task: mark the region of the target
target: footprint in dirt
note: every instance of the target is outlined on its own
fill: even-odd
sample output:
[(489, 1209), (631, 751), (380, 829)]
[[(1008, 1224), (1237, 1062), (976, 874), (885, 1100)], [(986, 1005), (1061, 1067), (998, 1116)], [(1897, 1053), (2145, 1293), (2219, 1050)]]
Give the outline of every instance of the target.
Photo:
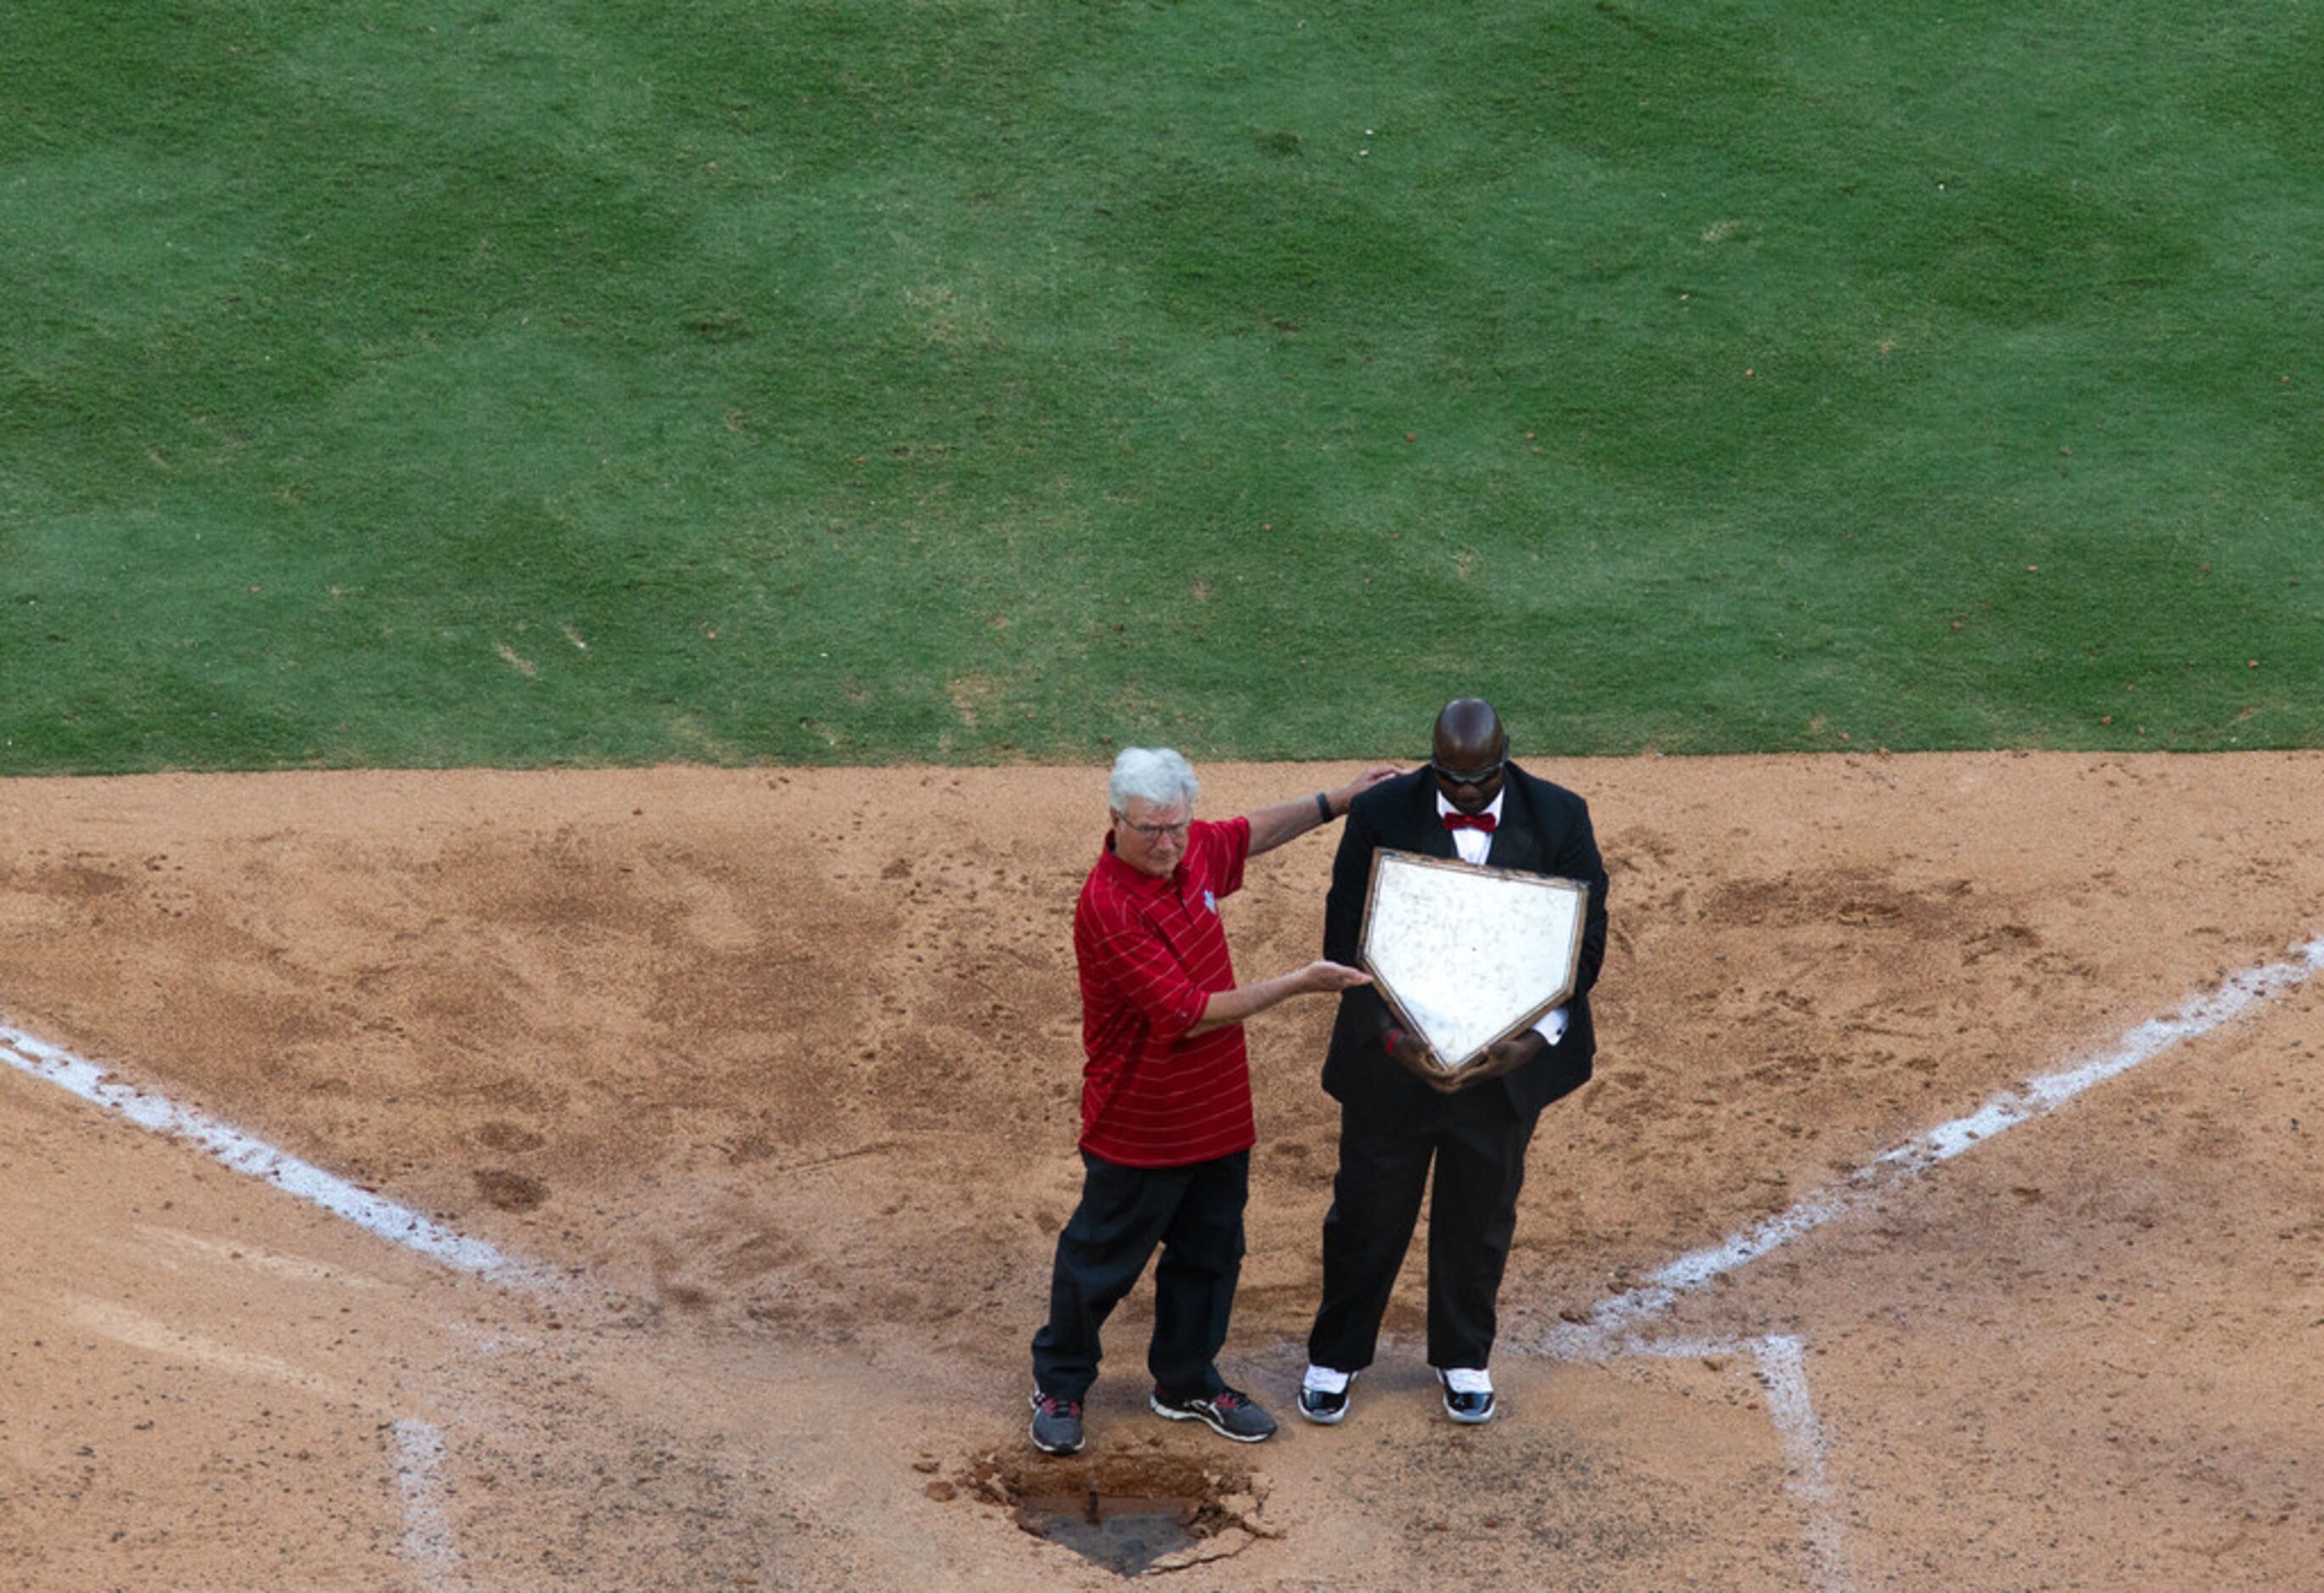
[(539, 1148), (545, 1142), (541, 1135), (505, 1120), (493, 1120), (481, 1125), (475, 1132), (475, 1139), (486, 1148), (505, 1153), (521, 1153)]
[(502, 1169), (474, 1169), (472, 1174), (481, 1195), (496, 1209), (510, 1211), (527, 1211), (540, 1206), (549, 1195), (549, 1186), (541, 1181), (519, 1173)]

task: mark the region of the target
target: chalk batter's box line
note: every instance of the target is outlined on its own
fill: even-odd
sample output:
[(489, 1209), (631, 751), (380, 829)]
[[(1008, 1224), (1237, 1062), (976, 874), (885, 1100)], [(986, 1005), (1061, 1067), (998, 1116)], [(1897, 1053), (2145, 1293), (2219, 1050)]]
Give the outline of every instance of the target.
[(1643, 1358), (1711, 1359), (1744, 1354), (1753, 1358), (1769, 1418), (1789, 1461), (1788, 1486), (1808, 1520), (1808, 1544), (1821, 1588), (1836, 1589), (1848, 1586), (1843, 1568), (1841, 1524), (1832, 1511), (1825, 1469), (1827, 1443), (1814, 1408), (1806, 1370), (1805, 1348), (1800, 1338), (1786, 1333), (1729, 1340), (1664, 1340), (1627, 1344), (1622, 1353)]
[(404, 1418), (392, 1423), (396, 1454), (394, 1480), (405, 1515), (405, 1530), (401, 1548), (429, 1593), (466, 1593), (468, 1584), (445, 1507), (450, 1489), (443, 1474), (447, 1453), (444, 1433), (436, 1425), (418, 1418)]

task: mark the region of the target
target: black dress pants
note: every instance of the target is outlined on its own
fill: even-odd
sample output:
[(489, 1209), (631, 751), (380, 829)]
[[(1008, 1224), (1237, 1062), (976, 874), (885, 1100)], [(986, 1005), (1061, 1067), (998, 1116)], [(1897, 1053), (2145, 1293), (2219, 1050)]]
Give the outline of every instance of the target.
[(1379, 1331), (1434, 1167), (1427, 1254), (1427, 1360), (1436, 1367), (1487, 1367), (1497, 1331), (1497, 1298), (1512, 1239), (1527, 1148), (1539, 1113), (1518, 1113), (1503, 1089), (1489, 1082), (1455, 1095), (1438, 1097), (1419, 1111), (1366, 1110), (1344, 1101), (1333, 1202), (1323, 1221), (1323, 1297), (1308, 1341), (1311, 1362), (1347, 1373), (1361, 1370), (1374, 1359)]
[(1162, 1253), (1155, 1275), (1155, 1321), (1147, 1365), (1156, 1383), (1175, 1397), (1214, 1395), (1224, 1387), (1214, 1362), (1226, 1339), (1242, 1256), (1250, 1153), (1245, 1151), (1191, 1165), (1158, 1169), (1126, 1167), (1085, 1153), (1083, 1197), (1057, 1239), (1048, 1320), (1032, 1340), (1035, 1381), (1041, 1394), (1081, 1401), (1097, 1376), (1102, 1323), (1139, 1277), (1158, 1243)]

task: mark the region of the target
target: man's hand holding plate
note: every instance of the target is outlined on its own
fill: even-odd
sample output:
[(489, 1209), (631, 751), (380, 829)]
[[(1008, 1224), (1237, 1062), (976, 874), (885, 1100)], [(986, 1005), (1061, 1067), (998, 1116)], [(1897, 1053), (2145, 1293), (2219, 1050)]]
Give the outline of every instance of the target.
[(1479, 1058), (1454, 1076), (1453, 1089), (1463, 1089), (1506, 1074), (1538, 1056), (1546, 1047), (1546, 1043), (1538, 1033), (1529, 1027), (1488, 1046)]
[(1390, 1056), (1421, 1081), (1440, 1092), (1452, 1093), (1459, 1088), (1458, 1076), (1447, 1070), (1433, 1048), (1418, 1036), (1408, 1031), (1398, 1029), (1391, 1032), (1387, 1048)]

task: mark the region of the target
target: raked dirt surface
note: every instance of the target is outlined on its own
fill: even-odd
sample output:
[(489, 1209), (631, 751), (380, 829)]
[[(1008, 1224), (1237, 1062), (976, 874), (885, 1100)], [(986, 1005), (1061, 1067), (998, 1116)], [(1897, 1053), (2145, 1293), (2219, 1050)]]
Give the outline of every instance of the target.
[[(8, 1065), (0, 1080), (0, 1585), (30, 1588), (1107, 1588), (1120, 1579), (1016, 1524), (1012, 1504), (1038, 1491), (1199, 1492), (1211, 1559), (1150, 1578), (1187, 1588), (2314, 1588), (2324, 1557), (2324, 990), (2304, 951), (2324, 935), (2324, 755), (1996, 755), (1524, 761), (1589, 798), (1613, 880), (1596, 1082), (1546, 1113), (1534, 1146), (1495, 1365), (1503, 1415), (1477, 1431), (1444, 1422), (1418, 1354), (1420, 1257), (1407, 1266), (1384, 1353), (1336, 1430), (1292, 1419), (1336, 1121), (1316, 1082), (1328, 1004), (1282, 1007), (1250, 1026), (1260, 1133), (1229, 1373), (1286, 1419), (1277, 1441), (1241, 1448), (1143, 1411), (1144, 1285), (1112, 1324), (1084, 1457), (1051, 1462), (1024, 1443), (1027, 1342), (1043, 1308), (1052, 1242), (1074, 1198), (1079, 1045), (1069, 914), (1103, 830), (1102, 769), (317, 774), (0, 782), (0, 1022), (536, 1266), (530, 1282), (476, 1277), (411, 1252)], [(1584, 1330), (1669, 1261), (1840, 1196), (1874, 1159), (2038, 1077), (2107, 1055), (2271, 966), (2262, 997), (1959, 1156), (1883, 1187), (1606, 1337)], [(1335, 830), (1259, 858), (1225, 914), (1245, 978), (1314, 957)], [(1221, 816), (1344, 779), (1346, 766), (1208, 766), (1200, 812)]]

